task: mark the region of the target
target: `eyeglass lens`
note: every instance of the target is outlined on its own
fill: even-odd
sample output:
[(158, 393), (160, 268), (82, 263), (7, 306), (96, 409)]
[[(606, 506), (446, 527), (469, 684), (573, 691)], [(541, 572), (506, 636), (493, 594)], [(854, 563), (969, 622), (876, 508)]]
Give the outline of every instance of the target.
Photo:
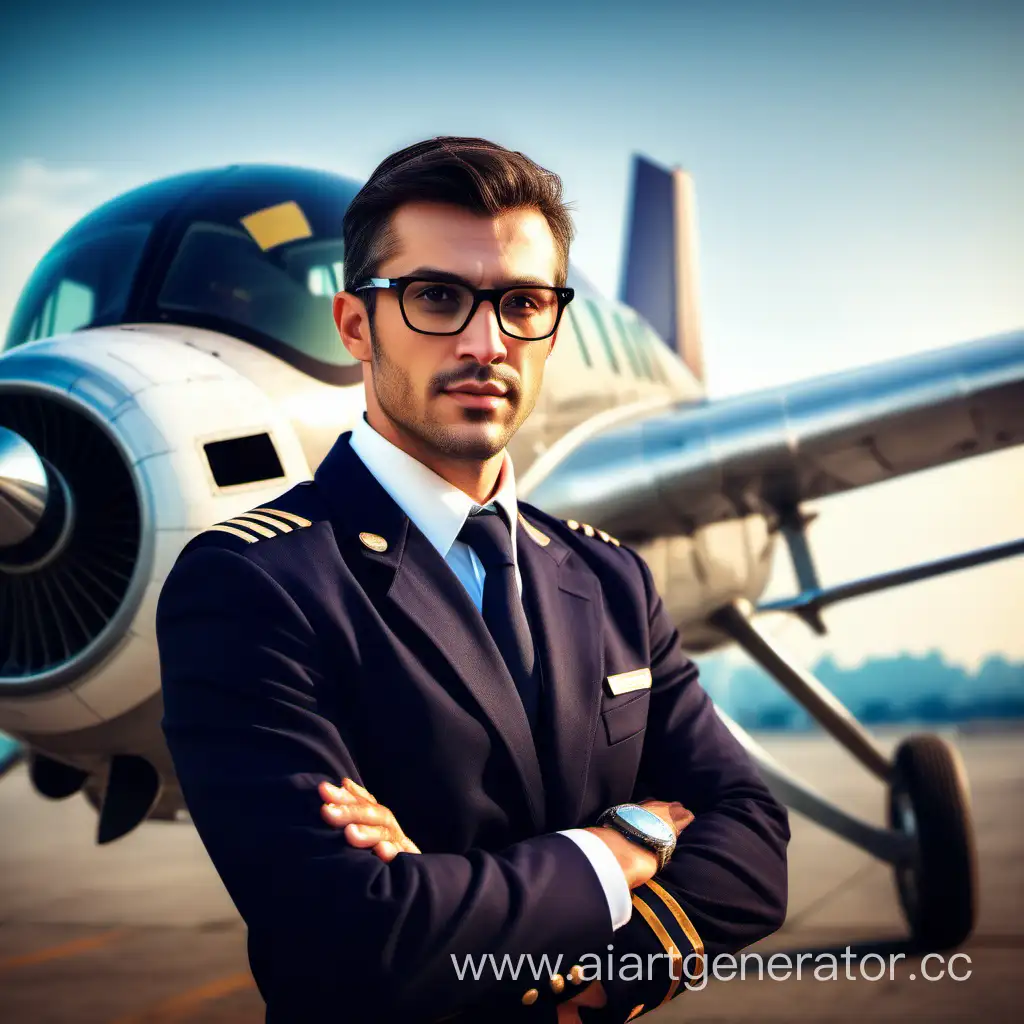
[[(407, 286), (402, 297), (404, 313), (409, 323), (414, 329), (430, 333), (449, 333), (461, 331), (468, 321), (474, 298), (473, 290), (460, 284), (447, 282), (414, 281)], [(557, 294), (554, 289), (542, 287), (523, 287), (510, 290), (502, 296), (496, 311), (501, 329), (511, 336), (523, 339), (536, 339), (550, 334), (556, 323), (559, 306)]]

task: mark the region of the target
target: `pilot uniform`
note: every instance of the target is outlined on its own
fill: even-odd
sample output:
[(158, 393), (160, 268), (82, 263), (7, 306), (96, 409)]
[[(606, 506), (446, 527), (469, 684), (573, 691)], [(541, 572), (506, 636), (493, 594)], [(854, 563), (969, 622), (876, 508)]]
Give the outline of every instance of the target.
[[(582, 1019), (624, 1022), (678, 995), (706, 957), (742, 948), (779, 928), (786, 911), (788, 819), (704, 694), (642, 559), (607, 533), (515, 502), (508, 456), (493, 506), (510, 531), (517, 588), (532, 639), (531, 700), (480, 610), (487, 571), (457, 525), (467, 511), (450, 492), (445, 516), (410, 507), (402, 473), (435, 475), (374, 433), (365, 422), (340, 437), (313, 477), (276, 501), (205, 531), (186, 546), (163, 587), (157, 613), (166, 737), (191, 819), (248, 928), (250, 967), (267, 1005), (267, 1024), (459, 1020), (555, 1021), (557, 1005), (584, 991), (599, 961), (606, 1003)], [(612, 854), (586, 827), (611, 805), (646, 799), (678, 800), (695, 814), (667, 867), (631, 894)], [(389, 808), (422, 852), (385, 863), (321, 820), (318, 784), (348, 776), (361, 783)], [(381, 445), (407, 461), (404, 467), (383, 457)], [(466, 957), (492, 958), (467, 969)]]

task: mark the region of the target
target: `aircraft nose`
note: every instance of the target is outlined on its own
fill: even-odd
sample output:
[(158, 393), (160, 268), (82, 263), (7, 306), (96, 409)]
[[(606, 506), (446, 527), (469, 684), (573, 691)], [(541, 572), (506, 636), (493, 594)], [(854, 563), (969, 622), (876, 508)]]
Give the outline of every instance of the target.
[(7, 428), (0, 427), (0, 549), (12, 547), (25, 541), (36, 531), (46, 512), (50, 489), (46, 470), (42, 460), (31, 445), (17, 433)]

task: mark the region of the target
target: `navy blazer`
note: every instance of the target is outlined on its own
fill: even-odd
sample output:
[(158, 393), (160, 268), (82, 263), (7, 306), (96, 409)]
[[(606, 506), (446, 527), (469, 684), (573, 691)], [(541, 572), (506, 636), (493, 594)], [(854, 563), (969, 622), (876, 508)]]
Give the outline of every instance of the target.
[[(187, 544), (163, 587), (156, 616), (164, 702), (163, 727), (185, 801), (207, 851), (248, 928), (250, 966), (273, 1023), (463, 1019), (554, 1021), (556, 1005), (583, 990), (578, 971), (633, 951), (656, 968), (638, 981), (603, 974), (607, 1006), (587, 1019), (623, 1021), (639, 1004), (649, 1010), (686, 989), (673, 948), (695, 969), (698, 956), (735, 951), (776, 930), (786, 914), (788, 817), (764, 786), (752, 761), (718, 718), (639, 555), (606, 534), (520, 504), (518, 556), (542, 679), (541, 721), (535, 739), (503, 661), (476, 607), (449, 566), (355, 455), (343, 433), (310, 482), (295, 486), (272, 505), (211, 528)], [(648, 797), (680, 801), (695, 814), (670, 863), (651, 883), (634, 890), (631, 922), (613, 934), (605, 895), (587, 857), (557, 830), (592, 824), (609, 805)], [(423, 854), (401, 854), (387, 865), (320, 819), (319, 782), (357, 779), (391, 810)], [(486, 967), (476, 980), (455, 970), (467, 955), (511, 956), (503, 972)], [(624, 693), (615, 677), (646, 681)]]

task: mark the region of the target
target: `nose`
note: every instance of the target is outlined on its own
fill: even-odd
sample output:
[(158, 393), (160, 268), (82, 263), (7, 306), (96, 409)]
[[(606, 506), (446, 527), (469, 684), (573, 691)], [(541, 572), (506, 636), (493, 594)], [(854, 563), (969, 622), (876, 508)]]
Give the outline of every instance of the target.
[(484, 365), (496, 362), (503, 362), (507, 356), (506, 337), (501, 330), (492, 301), (484, 300), (480, 304), (470, 321), (458, 336), (456, 353), (459, 358), (469, 356)]

